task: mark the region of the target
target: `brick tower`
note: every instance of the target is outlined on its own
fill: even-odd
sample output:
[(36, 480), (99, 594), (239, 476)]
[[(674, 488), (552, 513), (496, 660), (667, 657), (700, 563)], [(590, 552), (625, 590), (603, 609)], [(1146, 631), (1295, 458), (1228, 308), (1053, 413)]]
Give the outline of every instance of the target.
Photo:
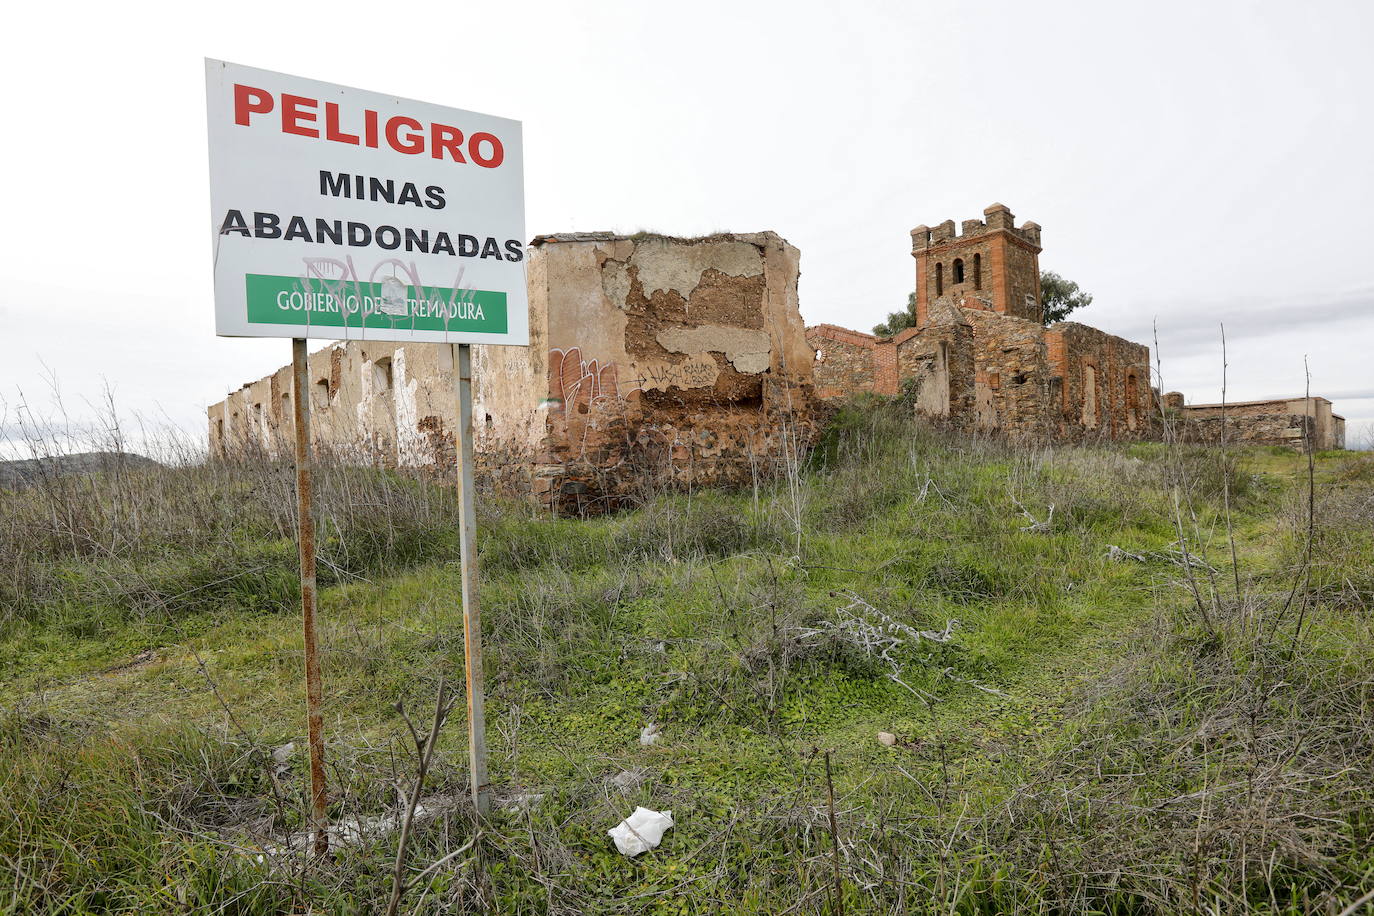
[(912, 254), (916, 261), (916, 321), (919, 328), (930, 323), (930, 305), (940, 300), (966, 308), (981, 308), (1038, 322), (1042, 319), (1038, 261), (1041, 227), (1032, 221), (1016, 228), (1012, 212), (1004, 205), (995, 203), (984, 210), (985, 220), (963, 220), (958, 236), (952, 219), (932, 228), (922, 225), (912, 230)]

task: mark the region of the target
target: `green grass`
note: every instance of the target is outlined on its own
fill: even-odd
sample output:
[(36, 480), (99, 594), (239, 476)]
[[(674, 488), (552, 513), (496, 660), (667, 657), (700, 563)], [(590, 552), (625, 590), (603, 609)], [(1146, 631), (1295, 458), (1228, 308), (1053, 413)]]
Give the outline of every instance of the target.
[[(832, 758), (841, 890), (845, 912), (1325, 912), (1353, 901), (1374, 876), (1370, 818), (1369, 613), (1374, 597), (1374, 473), (1359, 455), (1317, 456), (1318, 535), (1305, 573), (1306, 460), (1265, 450), (1230, 457), (1151, 444), (1035, 451), (940, 435), (904, 419), (892, 404), (868, 403), (841, 412), (794, 487), (660, 496), (638, 510), (591, 520), (537, 518), (521, 507), (489, 504), (480, 531), (491, 775), (499, 794), (541, 793), (539, 804), (498, 808), (475, 846), (407, 898), (421, 912), (837, 912), (824, 756)], [(249, 525), (139, 554), (136, 562), (64, 555), (61, 575), (28, 567), (42, 601), (11, 615), (1, 638), (0, 851), (14, 884), (0, 891), (0, 912), (377, 912), (388, 893), (395, 836), (377, 835), (312, 868), (261, 865), (252, 848), (303, 826), (304, 767), (297, 755), (277, 801), (265, 755), (304, 732), (290, 542)], [(374, 816), (392, 810), (408, 751), (396, 703), (423, 719), (439, 678), (462, 680), (460, 587), (448, 496), (398, 479), (390, 512), (343, 516), (326, 551), (340, 571), (320, 596), (333, 817)], [(855, 599), (902, 625), (953, 636), (899, 645), (884, 659), (834, 634), (846, 611), (886, 626)], [(661, 848), (627, 861), (604, 834), (638, 804), (675, 814)], [(475, 822), (461, 802), (419, 828), (411, 861), (422, 867), (471, 837)], [(466, 729), (460, 712), (444, 730), (430, 795), (463, 798)], [(1176, 494), (1190, 542), (1218, 571), (1198, 574), (1203, 616), (1167, 554), (1177, 540)], [(1228, 486), (1242, 589), (1236, 594), (1221, 499)], [(643, 781), (622, 793), (607, 778), (638, 767)], [(638, 730), (651, 721), (663, 727), (660, 743), (641, 747)], [(230, 541), (241, 546), (215, 578), (215, 551)], [(1112, 559), (1113, 545), (1145, 559)]]

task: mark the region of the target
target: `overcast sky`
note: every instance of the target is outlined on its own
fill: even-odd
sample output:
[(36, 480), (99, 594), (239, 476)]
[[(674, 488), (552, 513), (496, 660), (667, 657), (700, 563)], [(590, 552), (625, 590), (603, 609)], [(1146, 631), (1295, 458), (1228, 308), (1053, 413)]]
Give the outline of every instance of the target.
[(523, 120), (528, 233), (649, 229), (677, 235), (774, 229), (802, 250), (802, 317), (866, 330), (904, 302), (914, 284), (909, 229), (977, 217), (995, 200), (1043, 226), (1042, 266), (1080, 282), (1096, 299), (1077, 319), (1149, 344), (1157, 322), (1164, 384), (1200, 404), (1220, 398), (1219, 321), (1227, 324), (1230, 400), (1302, 394), (1306, 355), (1314, 393), (1330, 397), (1350, 422), (1352, 445), (1374, 436), (1374, 168), (1374, 3), (1246, 3), (746, 3), (566, 3), (24, 4), (6, 15), (4, 199), (0, 422), (11, 428), (20, 389), (41, 413), (55, 375), (71, 413), (82, 417), (107, 381), (123, 410), (168, 418), (203, 434), (205, 406), (290, 360), (289, 342), (214, 337), (203, 57), (211, 57)]

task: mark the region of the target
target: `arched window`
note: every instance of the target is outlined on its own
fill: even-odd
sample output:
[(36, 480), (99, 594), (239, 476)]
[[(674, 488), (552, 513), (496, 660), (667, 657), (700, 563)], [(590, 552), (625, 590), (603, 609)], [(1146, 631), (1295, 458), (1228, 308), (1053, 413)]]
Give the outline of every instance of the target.
[(974, 287), (977, 291), (982, 289), (981, 280), (981, 254), (975, 253), (973, 260), (973, 279)]
[(962, 259), (957, 258), (953, 261), (952, 268), (952, 282), (957, 285), (964, 282), (964, 264)]
[(943, 292), (943, 264), (938, 262), (936, 266), (935, 279), (936, 296), (940, 296)]

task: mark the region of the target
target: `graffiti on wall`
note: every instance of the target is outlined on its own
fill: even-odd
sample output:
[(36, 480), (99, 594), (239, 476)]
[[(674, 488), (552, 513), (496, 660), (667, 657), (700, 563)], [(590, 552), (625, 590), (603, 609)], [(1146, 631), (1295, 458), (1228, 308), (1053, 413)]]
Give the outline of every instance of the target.
[(683, 388), (700, 388), (714, 385), (720, 373), (718, 364), (707, 354), (695, 354), (680, 362), (655, 361), (633, 362), (622, 369), (614, 361), (585, 358), (579, 346), (567, 348), (551, 348), (548, 352), (549, 404), (561, 411), (566, 437), (575, 455), (584, 453), (589, 432), (596, 429), (608, 412), (620, 413), (612, 404), (637, 392)]
[(549, 398), (560, 404), (568, 414), (586, 414), (593, 404), (604, 398), (614, 398), (620, 396), (617, 366), (612, 361), (602, 365), (597, 359), (584, 360), (579, 346), (567, 349), (556, 348), (549, 350)]
[(714, 386), (720, 372), (718, 365), (708, 356), (698, 354), (680, 362), (652, 361), (631, 363), (624, 374), (613, 361), (585, 360), (579, 346), (566, 349), (554, 348), (549, 350), (549, 398), (570, 413), (585, 413), (602, 400), (626, 397), (637, 391), (666, 390), (673, 387), (686, 389)]

